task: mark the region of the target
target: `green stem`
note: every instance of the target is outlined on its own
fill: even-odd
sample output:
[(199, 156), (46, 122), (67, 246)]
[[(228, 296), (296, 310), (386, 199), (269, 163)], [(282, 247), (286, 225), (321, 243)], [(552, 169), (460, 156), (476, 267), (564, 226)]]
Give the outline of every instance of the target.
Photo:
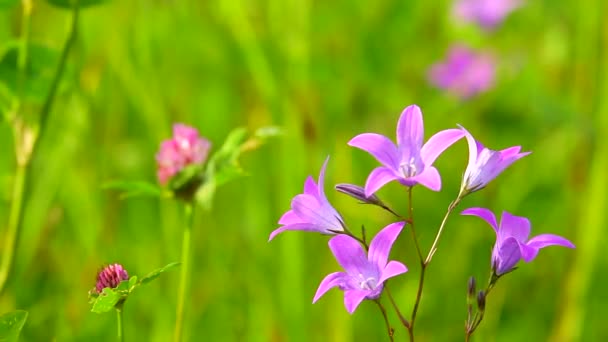
[(394, 341), (394, 331), (390, 324), (387, 314), (386, 310), (382, 304), (381, 303), (379, 299), (375, 300), (375, 301), (379, 308), (383, 316), (385, 323), (388, 335), (391, 342)]
[(122, 308), (118, 308), (117, 306), (116, 310), (117, 314), (117, 332), (118, 340), (119, 342), (123, 342), (124, 340), (124, 334), (123, 321), (123, 317)]
[[(13, 264), (19, 230), (21, 224), (22, 212), (27, 175), (29, 171), (31, 157), (36, 151), (39, 133), (45, 126), (48, 115), (52, 106), (55, 94), (66, 64), (68, 53), (76, 37), (79, 10), (76, 5), (73, 15), (70, 35), (64, 46), (60, 62), (56, 70), (52, 84), (40, 114), (38, 132), (32, 132), (23, 121), (15, 117), (14, 128), (15, 145), (17, 165), (15, 176), (12, 201), (11, 205), (8, 230), (5, 239), (5, 245), (2, 262), (0, 266), (0, 295), (4, 289)], [(25, 81), (25, 70), (27, 62), (29, 32), (31, 9), (31, 1), (23, 0), (23, 13), (22, 36), (19, 49), (18, 66), (20, 73), (20, 84)], [(20, 110), (21, 99), (17, 99), (13, 106), (13, 116)]]
[(9, 216), (9, 224), (7, 233), (5, 239), (2, 262), (0, 266), (0, 294), (4, 288), (10, 272), (14, 257), (20, 219), (22, 214), (23, 198), (25, 185), (26, 173), (26, 166), (19, 164), (16, 170), (13, 189), (11, 208)]
[(188, 289), (190, 276), (190, 262), (191, 236), (193, 221), (193, 207), (191, 203), (187, 203), (185, 206), (185, 217), (186, 223), (183, 236), (181, 263), (181, 271), (177, 305), (175, 330), (174, 337), (174, 341), (177, 342), (181, 341), (183, 337), (184, 316), (185, 308), (185, 301)]

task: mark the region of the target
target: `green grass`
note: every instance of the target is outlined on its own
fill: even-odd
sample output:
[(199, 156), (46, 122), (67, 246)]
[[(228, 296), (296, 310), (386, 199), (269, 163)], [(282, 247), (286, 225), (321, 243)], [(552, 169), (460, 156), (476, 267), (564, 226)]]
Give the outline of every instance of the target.
[[(362, 184), (376, 163), (370, 156), (345, 144), (351, 137), (363, 132), (377, 132), (392, 137), (401, 110), (412, 102), (422, 106), (427, 134), (461, 124), (492, 149), (518, 145), (534, 152), (511, 167), (486, 189), (465, 199), (460, 207), (485, 206), (497, 213), (503, 210), (531, 218), (533, 232), (564, 235), (578, 245), (576, 250), (548, 248), (537, 259), (501, 280), (489, 299), (486, 318), (475, 335), (475, 341), (598, 341), (608, 339), (605, 317), (606, 262), (601, 249), (605, 241), (608, 113), (608, 26), (600, 15), (607, 9), (602, 1), (531, 1), (491, 34), (453, 24), (449, 16), (449, 1), (113, 1), (81, 11), (79, 34), (30, 174), (16, 262), (6, 291), (0, 297), (0, 314), (20, 308), (29, 312), (21, 341), (105, 341), (115, 339), (115, 316), (91, 314), (86, 292), (94, 286), (96, 272), (104, 263), (119, 262), (139, 276), (180, 258), (182, 209), (172, 201), (143, 198), (119, 200), (117, 192), (102, 190), (102, 184), (113, 179), (144, 179), (155, 183), (155, 154), (161, 140), (169, 136), (172, 122), (190, 123), (218, 147), (234, 126), (281, 125), (284, 134), (241, 160), (249, 175), (220, 188), (212, 212), (197, 211), (193, 236), (193, 269), (187, 337), (214, 341), (371, 341), (387, 339), (382, 319), (374, 303), (363, 303), (352, 317), (345, 311), (339, 290), (331, 291), (315, 304), (310, 303), (319, 283), (327, 273), (340, 269), (327, 247), (327, 237), (297, 232), (282, 234), (268, 244), (267, 238), (309, 174), (316, 178), (325, 157), (331, 155), (325, 187), (330, 200), (353, 228), (365, 223), (370, 236), (393, 219), (375, 208), (362, 206), (330, 189), (338, 182)], [(487, 278), (493, 231), (475, 220), (453, 214), (431, 265), (417, 323), (418, 341), (462, 341), (467, 277)], [(492, 50), (501, 60), (497, 88), (464, 103), (426, 84), (426, 70), (456, 40)], [(172, 338), (179, 271), (171, 271), (135, 293), (125, 304), (124, 321), (126, 341), (168, 341)], [(428, 250), (446, 207), (456, 194), (467, 159), (466, 143), (460, 142), (437, 161), (445, 187), (438, 194), (419, 187), (414, 190), (416, 220), (423, 250)], [(69, 13), (35, 0), (30, 40), (59, 51), (68, 35)], [(406, 313), (413, 305), (419, 269), (409, 232), (398, 239), (392, 254), (410, 267), (410, 272), (391, 281), (391, 289)], [(15, 165), (12, 134), (5, 121), (0, 124), (0, 238), (4, 241)], [(0, 47), (19, 36), (20, 6), (0, 11)], [(404, 212), (407, 193), (393, 183), (378, 194)], [(21, 113), (34, 118), (42, 103), (26, 100)], [(397, 326), (396, 340), (406, 340), (406, 331)]]

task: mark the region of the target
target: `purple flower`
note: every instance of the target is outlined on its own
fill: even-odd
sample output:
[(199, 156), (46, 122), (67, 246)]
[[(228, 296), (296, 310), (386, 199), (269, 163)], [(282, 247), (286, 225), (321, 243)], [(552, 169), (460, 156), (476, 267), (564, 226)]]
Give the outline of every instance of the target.
[(371, 133), (360, 134), (349, 141), (349, 145), (366, 151), (375, 157), (383, 166), (374, 169), (368, 177), (365, 186), (365, 196), (369, 197), (387, 183), (396, 180), (406, 186), (411, 187), (418, 183), (434, 191), (439, 191), (441, 187), (441, 178), (436, 168), (431, 165), (444, 150), (463, 137), (464, 133), (458, 129), (450, 129), (438, 132), (434, 135), (423, 145), (424, 131), (422, 113), (419, 107), (414, 104), (404, 109), (399, 119), (397, 127), (397, 146), (388, 138), (382, 135)]
[(188, 165), (201, 164), (205, 162), (211, 145), (207, 139), (200, 137), (198, 131), (194, 128), (181, 124), (175, 124), (173, 127), (173, 137), (162, 142), (159, 151), (156, 156), (158, 168), (157, 174), (160, 184), (166, 184), (168, 180)]
[(374, 194), (370, 196), (365, 196), (365, 188), (352, 184), (344, 183), (335, 185), (335, 189), (338, 191), (354, 198), (365, 204), (371, 204), (380, 206), (384, 206), (384, 203)]
[(331, 273), (323, 279), (313, 299), (313, 304), (330, 289), (337, 286), (344, 292), (344, 301), (347, 311), (352, 314), (364, 298), (372, 300), (379, 298), (382, 292), (385, 280), (408, 271), (407, 267), (399, 261), (387, 261), (393, 244), (404, 226), (405, 222), (397, 222), (388, 225), (374, 237), (369, 247), (367, 255), (360, 244), (352, 237), (345, 235), (339, 235), (332, 238), (329, 242), (329, 247), (339, 263), (346, 272), (339, 272)]
[(495, 178), (508, 167), (517, 160), (531, 153), (531, 152), (520, 153), (521, 147), (517, 146), (512, 147), (499, 151), (494, 151), (483, 146), (480, 142), (475, 140), (471, 134), (465, 129), (461, 127), (466, 137), (469, 149), (469, 162), (464, 174), (460, 192), (462, 196), (479, 190), (485, 187), (489, 182)]
[(494, 86), (495, 74), (495, 64), (494, 60), (489, 54), (477, 53), (465, 46), (461, 45), (454, 45), (449, 50), (446, 61), (437, 63), (431, 66), (429, 73), (429, 80), (431, 84), (439, 88), (444, 89), (462, 99), (466, 99), (483, 92)]
[(344, 231), (344, 222), (341, 216), (331, 205), (326, 198), (323, 187), (325, 171), (329, 158), (329, 156), (325, 161), (321, 169), (317, 185), (314, 180), (310, 175), (306, 180), (304, 187), (304, 193), (295, 196), (291, 203), (291, 210), (287, 211), (280, 219), (278, 223), (284, 225), (275, 230), (270, 234), (269, 241), (273, 239), (278, 234), (287, 230), (297, 230), (317, 232), (330, 235), (336, 233), (333, 231)]
[(128, 280), (129, 278), (127, 272), (122, 265), (118, 264), (111, 264), (102, 269), (97, 276), (97, 280), (95, 290), (98, 294), (102, 293), (103, 289), (107, 287), (111, 288), (115, 288), (119, 285), (121, 281)]
[(522, 259), (526, 262), (532, 261), (537, 255), (540, 249), (552, 245), (557, 245), (572, 248), (576, 248), (570, 241), (562, 237), (551, 234), (542, 234), (529, 239), (531, 227), (529, 220), (524, 217), (515, 216), (503, 210), (500, 224), (497, 224), (495, 216), (490, 210), (483, 208), (470, 208), (463, 211), (461, 215), (470, 215), (477, 216), (490, 224), (496, 233), (497, 238), (492, 253), (492, 267), (497, 276), (504, 274), (514, 269), (515, 265)]
[(460, 0), (455, 2), (452, 11), (455, 18), (463, 23), (474, 22), (483, 28), (489, 30), (494, 28), (503, 21), (506, 16), (523, 4), (518, 0)]

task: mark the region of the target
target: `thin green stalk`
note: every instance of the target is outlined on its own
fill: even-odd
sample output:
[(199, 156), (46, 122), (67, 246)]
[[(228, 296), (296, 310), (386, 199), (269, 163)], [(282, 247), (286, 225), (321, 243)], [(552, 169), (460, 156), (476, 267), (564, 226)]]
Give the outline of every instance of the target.
[(26, 174), (26, 166), (19, 164), (16, 170), (12, 198), (11, 207), (9, 217), (9, 224), (5, 239), (5, 243), (3, 253), (2, 262), (0, 266), (0, 294), (4, 288), (10, 272), (14, 257), (19, 225), (22, 211)]
[(184, 316), (185, 310), (185, 302), (189, 285), (190, 278), (191, 235), (193, 223), (193, 206), (190, 202), (185, 205), (185, 216), (186, 224), (184, 229), (182, 246), (181, 267), (181, 271), (177, 305), (176, 314), (176, 321), (174, 337), (174, 341), (177, 342), (181, 341), (183, 337)]
[(394, 331), (390, 324), (387, 314), (386, 310), (382, 304), (381, 305), (380, 299), (376, 300), (375, 301), (379, 308), (383, 316), (385, 323), (388, 335), (391, 342), (394, 341)]
[(119, 342), (123, 342), (124, 340), (124, 336), (123, 317), (123, 312), (122, 308), (116, 308), (117, 318), (117, 332), (118, 340)]

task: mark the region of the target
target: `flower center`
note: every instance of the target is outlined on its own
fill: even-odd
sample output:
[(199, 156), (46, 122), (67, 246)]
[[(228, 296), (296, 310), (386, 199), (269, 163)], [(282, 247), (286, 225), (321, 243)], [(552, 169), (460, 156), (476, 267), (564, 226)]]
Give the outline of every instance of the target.
[(358, 285), (359, 283), (359, 288), (363, 290), (373, 290), (376, 288), (377, 280), (373, 277), (369, 277), (365, 278), (362, 274), (359, 274)]
[(416, 164), (416, 161), (414, 157), (411, 157), (408, 162), (402, 162), (399, 166), (401, 172), (404, 177), (407, 178), (412, 177), (418, 174), (419, 171), (421, 171)]

